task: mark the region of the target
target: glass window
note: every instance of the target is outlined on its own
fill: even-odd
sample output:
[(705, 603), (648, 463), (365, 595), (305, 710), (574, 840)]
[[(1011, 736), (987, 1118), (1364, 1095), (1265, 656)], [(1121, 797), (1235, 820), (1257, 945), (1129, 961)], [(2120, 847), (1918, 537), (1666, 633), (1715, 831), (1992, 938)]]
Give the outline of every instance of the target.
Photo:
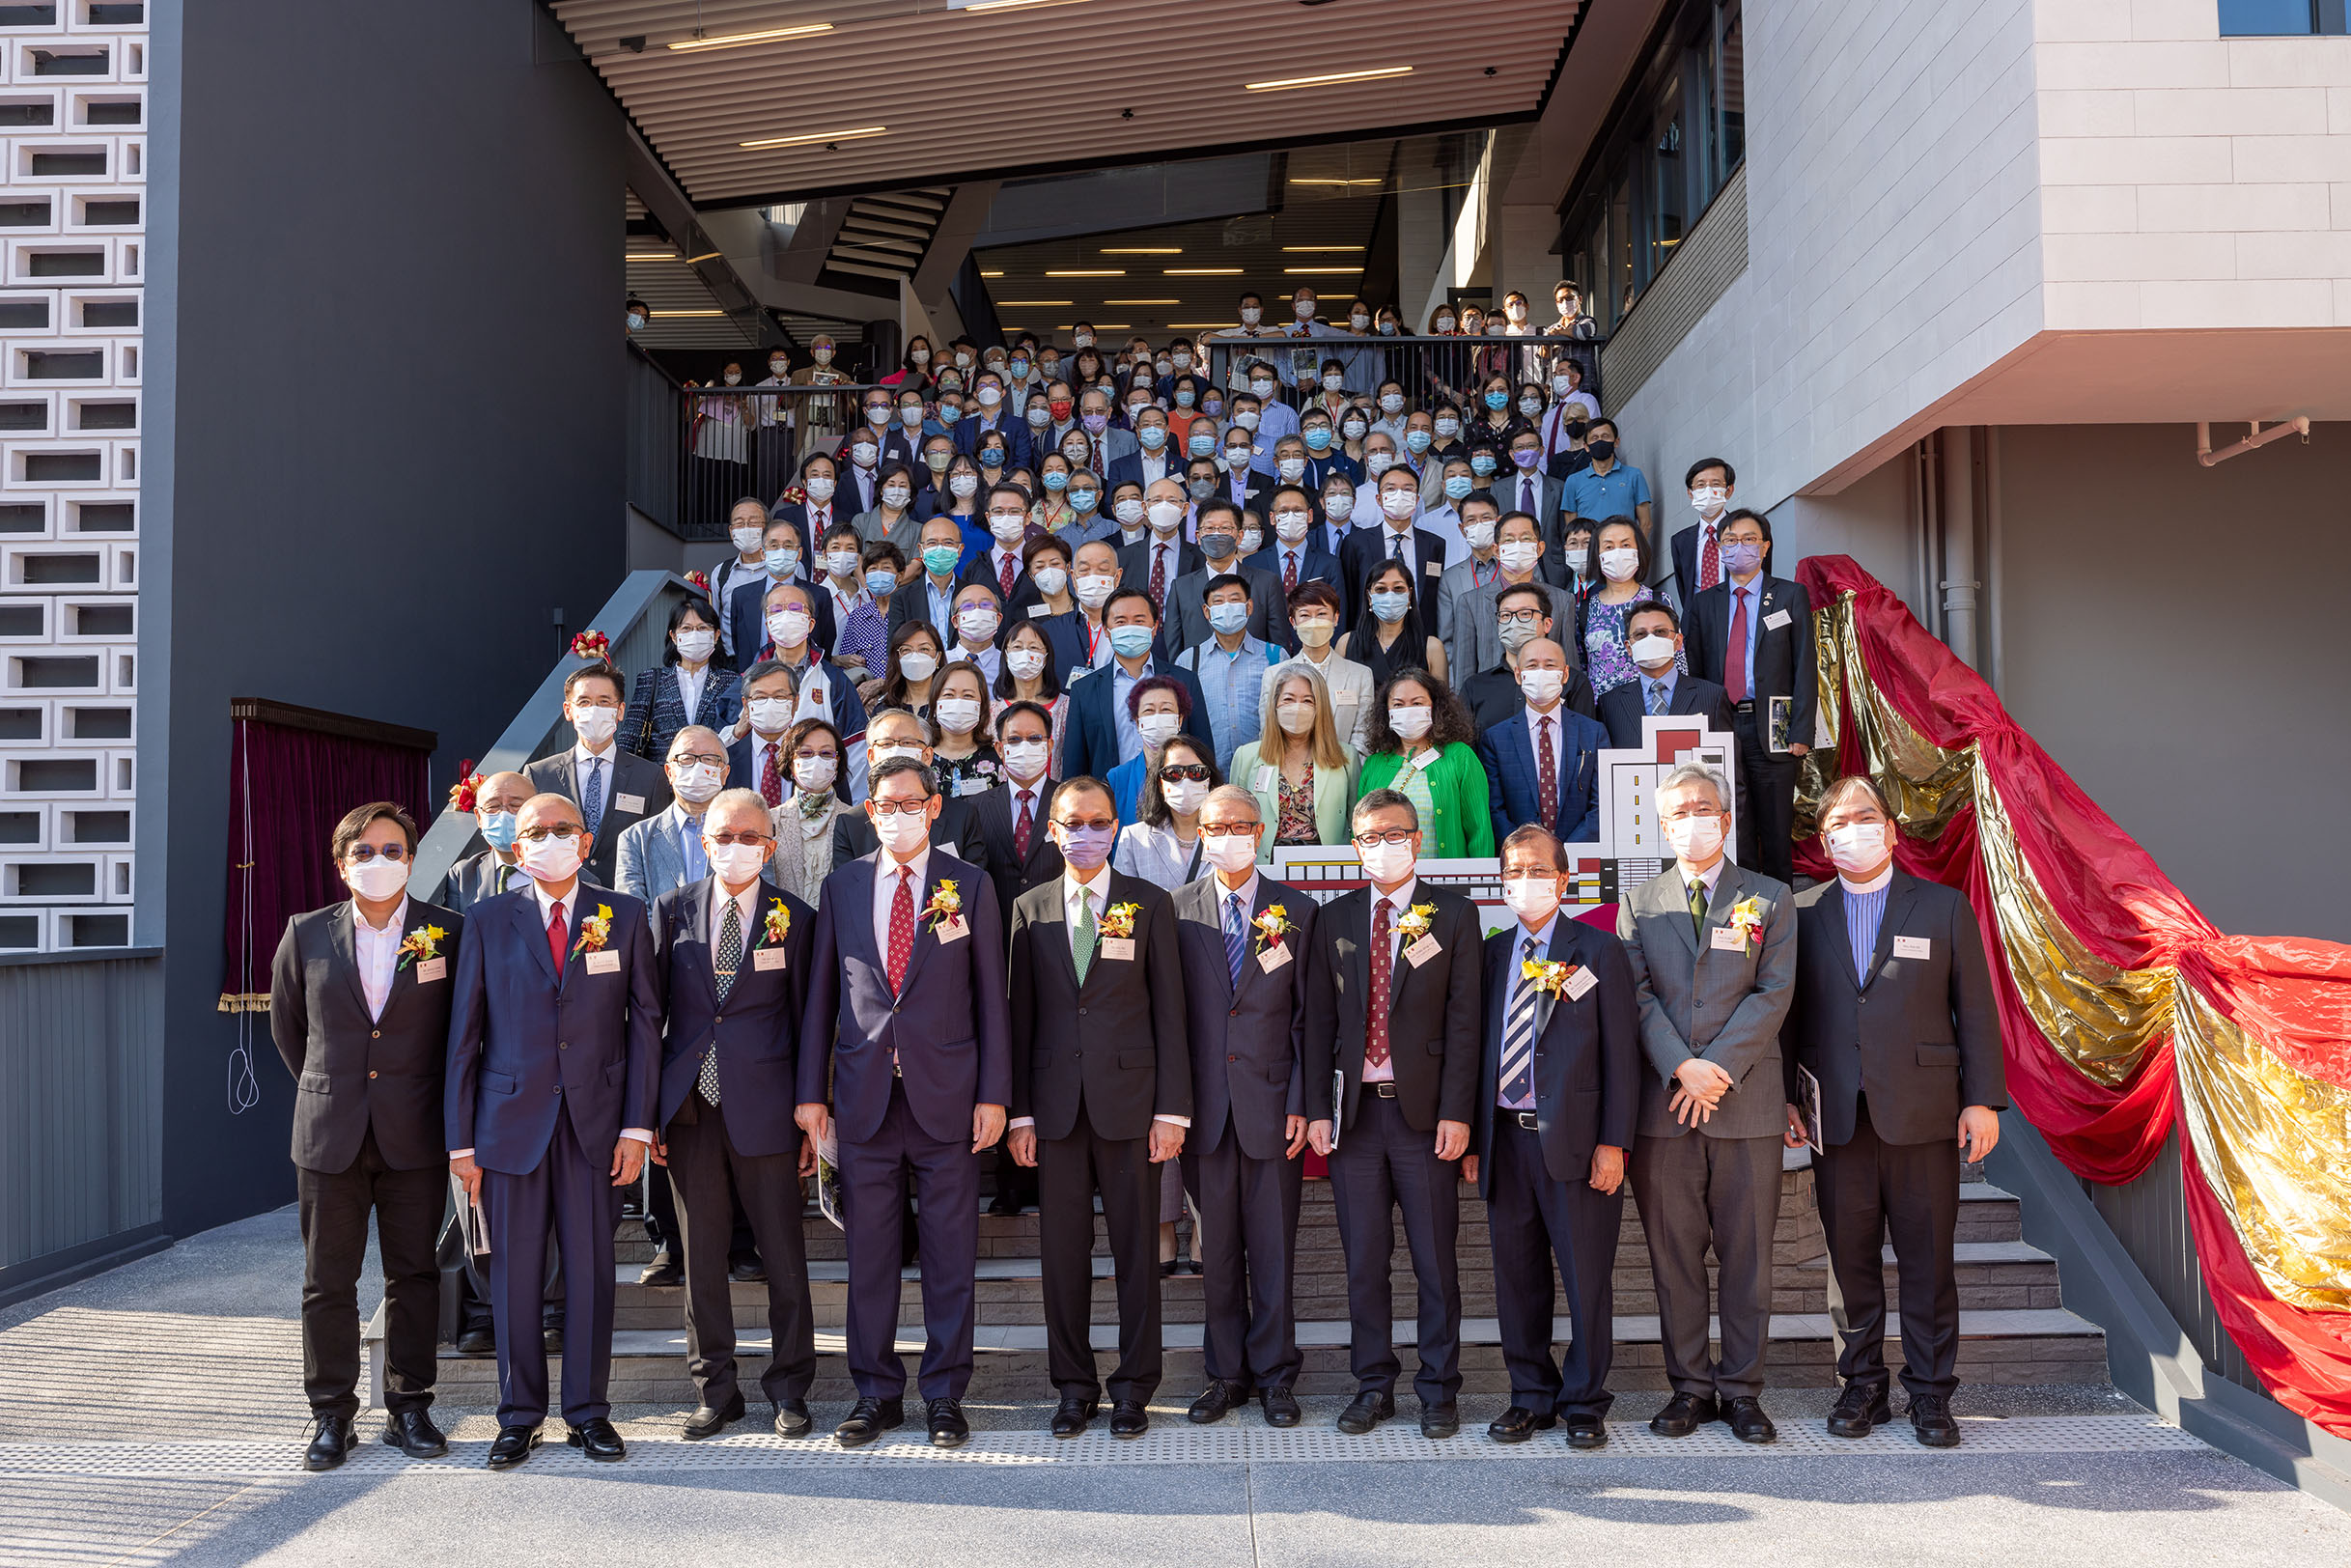
[(1742, 17), (1736, 7), (1725, 8), (1720, 19), (1721, 33), (1714, 65), (1713, 141), (1713, 170), (1709, 195), (1720, 187), (1744, 159), (1744, 103)]
[(2342, 0), (2219, 0), (2219, 32), (2221, 36), (2307, 36), (2314, 34), (2342, 35), (2345, 30), (2345, 6)]
[(1643, 283), (1665, 266), (1683, 238), (1686, 218), (1687, 175), (1683, 145), (1680, 85), (1676, 81), (1669, 90), (1654, 121), (1648, 158), (1648, 250)]
[(1610, 276), (1611, 325), (1630, 309), (1637, 291), (1635, 269), (1636, 254), (1631, 217), (1631, 186), (1629, 179), (1620, 171), (1608, 205), (1608, 236), (1613, 261)]

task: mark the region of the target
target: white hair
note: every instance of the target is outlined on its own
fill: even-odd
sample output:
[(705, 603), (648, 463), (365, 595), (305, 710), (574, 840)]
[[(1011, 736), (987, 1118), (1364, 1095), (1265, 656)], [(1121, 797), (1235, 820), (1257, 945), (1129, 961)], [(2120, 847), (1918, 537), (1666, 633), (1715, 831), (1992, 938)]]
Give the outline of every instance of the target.
[(1666, 794), (1688, 786), (1704, 785), (1712, 791), (1718, 810), (1727, 809), (1730, 793), (1728, 783), (1720, 771), (1702, 763), (1686, 762), (1675, 767), (1657, 786), (1655, 795), (1661, 802)]
[(704, 808), (704, 818), (706, 826), (738, 809), (756, 812), (765, 817), (768, 811), (765, 800), (758, 791), (750, 788), (736, 787), (723, 790)]

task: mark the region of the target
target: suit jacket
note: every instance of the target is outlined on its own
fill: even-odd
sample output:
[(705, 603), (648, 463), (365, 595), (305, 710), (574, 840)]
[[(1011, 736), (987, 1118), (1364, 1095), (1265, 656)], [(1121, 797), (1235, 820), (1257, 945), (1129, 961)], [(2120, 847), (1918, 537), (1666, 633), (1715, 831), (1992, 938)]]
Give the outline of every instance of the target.
[[(1503, 719), (1523, 712), (1525, 704), (1516, 672), (1498, 661), (1496, 665), (1461, 680), (1455, 690), (1469, 711), (1473, 727), (1481, 734)], [(1596, 703), (1585, 670), (1572, 661), (1562, 697), (1563, 707), (1586, 717), (1597, 717)]]
[(1008, 776), (1002, 785), (956, 802), (966, 805), (977, 842), (977, 854), (965, 856), (985, 866), (996, 889), (998, 910), (1011, 910), (1019, 895), (1043, 882), (1061, 877), (1065, 862), (1047, 830), (1048, 811), (1058, 780), (1050, 774), (1036, 786), (1035, 818), (1025, 860), (1016, 853), (1016, 790)]
[(385, 1163), (395, 1169), (417, 1169), (446, 1163), (441, 1114), (453, 985), (448, 975), (460, 950), (463, 919), (452, 910), (410, 898), (403, 923), (404, 934), (440, 927), (434, 979), (423, 979), (425, 962), (404, 956), (393, 973), (380, 1017), (371, 1017), (355, 954), (355, 907), (349, 900), (296, 915), (289, 921), (273, 961), (269, 1024), (273, 1041), (296, 1082), (292, 1133), (292, 1161), (302, 1168), (332, 1174), (350, 1169), (371, 1129)]
[[(1541, 821), (1538, 763), (1523, 711), (1488, 729), (1479, 739), (1477, 749), (1488, 782), (1497, 843), (1520, 826)], [(1609, 745), (1609, 734), (1597, 721), (1573, 713), (1562, 704), (1553, 714), (1560, 723), (1564, 757), (1557, 778), (1559, 837), (1569, 843), (1598, 842), (1597, 753)]]
[[(1726, 735), (1732, 734), (1733, 713), (1721, 686), (1716, 682), (1687, 673), (1676, 674), (1674, 688), (1667, 702), (1668, 715), (1703, 715), (1709, 728)], [(1598, 700), (1599, 715), (1612, 747), (1631, 748), (1640, 746), (1645, 696), (1639, 677), (1614, 686)]]
[[(665, 769), (615, 743), (605, 756), (611, 765), (603, 784), (604, 806), (587, 869), (598, 884), (609, 887), (615, 882), (618, 841), (628, 827), (666, 809), (673, 798)], [(577, 804), (580, 800), (574, 746), (569, 746), (528, 763), (522, 771), (537, 792), (561, 794)], [(623, 797), (632, 798), (641, 802), (636, 809), (624, 809)]]
[[(529, 1174), (546, 1159), (559, 1115), (568, 1114), (577, 1140), (592, 1160), (603, 1160), (624, 1128), (655, 1129), (662, 1022), (660, 987), (651, 929), (642, 905), (624, 894), (583, 887), (574, 901), (570, 952), (560, 972), (554, 963), (536, 893), (528, 889), (487, 900), (475, 909), (456, 964), (448, 1044), (445, 1123), (448, 1149), (472, 1149), (482, 1168), (514, 1175)], [(586, 922), (607, 908), (611, 910), (603, 952), (616, 956), (617, 967), (589, 972), (590, 954), (582, 950)]]
[(910, 503), (895, 525), (886, 524), (881, 509), (877, 507), (859, 513), (852, 520), (861, 539), (868, 544), (886, 542), (896, 546), (910, 563), (918, 559), (920, 552), (920, 531), (925, 518)]
[[(1855, 971), (1842, 882), (1834, 878), (1795, 894), (1798, 933), (1796, 977), (1782, 1036), (1786, 1102), (1801, 1105), (1797, 1067), (1808, 1069), (1820, 1082), (1823, 1139), (1833, 1148), (1854, 1136), (1859, 1095), (1866, 1093), (1872, 1126), (1885, 1142), (1907, 1145), (1952, 1139), (1960, 1110), (1969, 1105), (2002, 1109), (2007, 1105), (2001, 1030), (1983, 944), (1974, 912), (1962, 893), (1895, 869), (1866, 976)], [(1893, 953), (1897, 937), (1923, 940), (1924, 956)]]
[[(1259, 876), (1248, 908), (1250, 921), (1278, 905), (1295, 929), (1271, 945), (1251, 930), (1237, 985), (1232, 976), (1223, 931), (1223, 885), (1210, 874), (1172, 892), (1186, 998), (1189, 1050), (1193, 1078), (1193, 1129), (1186, 1147), (1204, 1155), (1216, 1150), (1230, 1129), (1243, 1154), (1253, 1160), (1280, 1160), (1287, 1150), (1286, 1117), (1304, 1114), (1303, 1043), (1307, 998), (1306, 972), (1317, 905), (1301, 891)], [(1276, 950), (1289, 957), (1269, 971), (1261, 958)]]
[[(1440, 591), (1438, 633), (1445, 648), (1448, 670), (1475, 672), (1501, 664), (1506, 651), (1500, 639), (1498, 600), (1504, 584), (1498, 581), (1480, 586), (1473, 585), (1470, 563), (1464, 562), (1446, 570)], [(1554, 626), (1551, 638), (1566, 649), (1571, 664), (1581, 665), (1575, 643), (1576, 607), (1570, 593), (1544, 582)]]
[[(1637, 989), (1622, 941), (1561, 911), (1556, 914), (1544, 958), (1590, 971), (1596, 983), (1579, 997), (1538, 992), (1535, 1001), (1533, 1073), (1538, 1135), (1547, 1173), (1555, 1182), (1580, 1184), (1588, 1180), (1592, 1152), (1602, 1144), (1630, 1152), (1638, 1111), (1642, 1064)], [(1480, 1156), (1480, 1196), (1492, 1198), (1492, 1151), (1500, 1087), (1499, 1073), (1512, 977), (1523, 963), (1524, 927), (1516, 923), (1485, 938), (1484, 1041), (1476, 1124), (1469, 1148)]]
[(885, 954), (878, 949), (873, 931), (876, 861), (872, 855), (840, 864), (824, 885), (816, 919), (798, 1066), (798, 1103), (832, 1105), (842, 1139), (858, 1144), (876, 1136), (887, 1111), (892, 1085), (900, 1080), (917, 1124), (934, 1139), (968, 1145), (976, 1104), (1010, 1106), (1014, 1097), (1011, 1038), (1006, 1002), (1005, 939), (993, 887), (978, 867), (934, 848), (925, 868), (921, 907), (926, 909), (945, 882), (955, 882), (966, 936), (941, 940), (937, 918), (919, 918), (902, 992), (892, 994)]
[(631, 826), (622, 836), (617, 858), (617, 885), (619, 890), (647, 905), (650, 919), (654, 903), (668, 892), (686, 885), (688, 868), (682, 827), (672, 811), (666, 809), (658, 815)]
[(1268, 670), (1261, 690), (1261, 713), (1277, 705), (1277, 685), (1292, 665), (1308, 664), (1323, 678), (1332, 703), (1334, 723), (1340, 740), (1356, 757), (1360, 758), (1366, 750), (1370, 717), (1378, 691), (1369, 667), (1335, 652), (1322, 665), (1314, 666), (1301, 655)]
[[(1147, 534), (1143, 541), (1134, 546), (1121, 546), (1117, 552), (1121, 587), (1149, 592), (1154, 538)], [(1195, 545), (1180, 540), (1172, 550), (1165, 603), (1162, 614), (1162, 630), (1174, 603), (1174, 584), (1188, 574), (1201, 572), (1207, 561)]]
[[(654, 958), (665, 999), (657, 1127), (667, 1128), (695, 1090), (703, 1062), (714, 1044), (728, 1141), (745, 1156), (796, 1154), (800, 1136), (793, 1116), (798, 1101), (797, 1057), (813, 941), (815, 910), (764, 878), (757, 889), (742, 959), (723, 1002), (718, 996), (710, 923), (714, 899), (724, 896), (714, 877), (661, 894), (653, 909)], [(779, 905), (789, 915), (782, 940), (770, 939), (768, 915)], [(758, 957), (762, 952), (782, 954), (781, 967), (762, 968)]]
[[(941, 797), (942, 810), (933, 825), (929, 840), (934, 849), (942, 851), (974, 864), (984, 864), (982, 843), (971, 820), (969, 801), (965, 798), (947, 794)], [(880, 849), (879, 837), (862, 807), (854, 807), (835, 818), (833, 828), (833, 860), (836, 867), (874, 854)]]
[[(1051, 770), (1057, 779), (1089, 774), (1104, 778), (1122, 762), (1113, 704), (1118, 700), (1114, 662), (1086, 674), (1068, 686), (1069, 709), (1058, 766)], [(1155, 655), (1145, 669), (1146, 675), (1165, 676), (1183, 683), (1189, 691), (1190, 713), (1181, 731), (1212, 746), (1205, 693), (1195, 673)]]
[[(1342, 574), (1337, 556), (1324, 547), (1317, 531), (1310, 531), (1307, 539), (1301, 546), (1298, 574), (1298, 582), (1318, 581), (1329, 583), (1344, 595)], [(1245, 558), (1243, 565), (1267, 574), (1278, 588), (1283, 581), (1282, 546), (1277, 542)], [(1286, 646), (1296, 641), (1288, 631), (1286, 594), (1280, 622)]]
[[(1764, 731), (1764, 698), (1790, 697), (1789, 735), (1794, 742), (1809, 745), (1815, 732), (1817, 706), (1817, 647), (1814, 641), (1808, 594), (1802, 584), (1765, 574), (1758, 578), (1761, 590), (1754, 612), (1758, 615), (1749, 693), (1756, 702), (1759, 734)], [(1724, 682), (1731, 605), (1727, 583), (1697, 594), (1688, 616), (1685, 648), (1690, 670), (1719, 685)], [(1784, 614), (1785, 622), (1774, 626), (1774, 618)]]
[[(1654, 1073), (1644, 1078), (1637, 1134), (1677, 1137), (1692, 1130), (1676, 1122), (1668, 1106), (1678, 1065), (1695, 1054), (1728, 1072), (1734, 1085), (1699, 1132), (1714, 1137), (1758, 1137), (1785, 1132), (1784, 1089), (1778, 1041), (1795, 978), (1797, 932), (1789, 890), (1779, 882), (1725, 859), (1707, 911), (1703, 938), (1693, 932), (1686, 882), (1675, 863), (1621, 899), (1617, 924), (1637, 982), (1643, 1048)], [(1715, 932), (1726, 929), (1733, 907), (1751, 897), (1760, 907), (1763, 926), (1738, 948), (1717, 948)]]
[[(1470, 1124), (1474, 1119), (1481, 1035), (1482, 937), (1474, 906), (1461, 893), (1415, 882), (1410, 901), (1436, 906), (1430, 931), (1441, 950), (1417, 967), (1402, 955), (1411, 942), (1399, 942), (1389, 983), (1389, 1042), (1400, 1113), (1413, 1130), (1434, 1134), (1439, 1120)], [(1344, 893), (1318, 910), (1308, 960), (1308, 1008), (1304, 1038), (1305, 1113), (1311, 1121), (1331, 1118), (1333, 1072), (1343, 1073), (1339, 1138), (1357, 1121), (1366, 1038), (1371, 890), (1368, 886)]]
[[(1205, 595), (1208, 580), (1221, 574), (1204, 563), (1199, 568), (1182, 574), (1170, 584), (1157, 649), (1162, 654), (1181, 654), (1216, 635), (1206, 617)], [(1245, 630), (1250, 635), (1287, 649), (1293, 640), (1279, 578), (1237, 561), (1228, 563), (1228, 570), (1249, 583), (1249, 615)]]
[[(1011, 413), (1009, 398), (999, 406), (994, 432), (1005, 437), (1008, 448), (1008, 468), (1030, 466), (1030, 436), (1024, 421)], [(966, 415), (958, 421), (952, 433), (957, 452), (976, 458), (981, 437), (989, 432), (983, 429), (982, 417), (977, 413)]]
[(740, 675), (713, 656), (694, 713), (686, 714), (677, 667), (666, 663), (638, 673), (619, 738), (626, 748), (656, 763), (665, 761), (667, 749), (678, 731), (693, 723), (723, 733), (742, 715), (742, 704)]
[[(729, 763), (726, 777), (727, 788), (745, 788), (758, 790), (765, 764), (764, 748), (768, 742), (753, 732), (746, 732), (742, 737), (730, 741), (727, 745)], [(781, 736), (777, 736), (779, 746), (776, 760), (780, 779), (786, 796), (792, 792), (791, 756), (780, 749)]]
[(1105, 914), (1122, 905), (1134, 905), (1132, 958), (1117, 960), (1099, 948), (1082, 985), (1077, 976), (1060, 879), (1033, 887), (1016, 900), (1011, 923), (1009, 975), (1013, 1068), (1012, 1117), (1033, 1119), (1039, 1139), (1062, 1139), (1078, 1131), (1081, 1105), (1091, 1131), (1106, 1140), (1132, 1140), (1145, 1137), (1156, 1115), (1190, 1118), (1193, 1103), (1187, 1039), (1187, 1009), (1173, 906), (1165, 891), (1106, 867)]
[[(507, 866), (498, 861), (493, 852), (486, 848), (455, 863), (428, 901), (462, 915), (470, 911), (472, 906), (490, 897), (526, 886), (530, 879), (518, 865)], [(583, 868), (582, 877), (586, 881), (590, 874)]]
[[(1367, 605), (1366, 580), (1387, 558), (1386, 528), (1354, 530), (1340, 547), (1341, 588), (1348, 603), (1343, 626), (1351, 628), (1359, 623)], [(1417, 526), (1413, 532), (1414, 560), (1413, 574), (1415, 602), (1436, 598), (1444, 568), (1447, 546), (1442, 535)], [(1434, 626), (1434, 618), (1424, 614), (1423, 625)]]
[[(770, 579), (763, 585), (748, 585), (736, 592), (729, 607), (731, 636), (738, 671), (746, 671), (759, 660), (769, 639), (765, 619), (765, 595), (776, 584)], [(828, 655), (838, 641), (838, 628), (830, 596), (819, 582), (804, 577), (790, 579), (806, 590), (813, 604), (810, 645)], [(725, 715), (728, 726), (740, 715), (740, 687), (738, 684), (737, 709)]]

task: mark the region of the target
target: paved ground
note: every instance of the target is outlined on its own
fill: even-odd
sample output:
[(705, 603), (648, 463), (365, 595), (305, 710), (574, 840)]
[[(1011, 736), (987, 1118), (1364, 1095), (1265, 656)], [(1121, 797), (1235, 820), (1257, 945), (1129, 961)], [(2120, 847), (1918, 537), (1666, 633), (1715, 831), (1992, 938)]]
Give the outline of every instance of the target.
[(1469, 1565), (1599, 1554), (1626, 1561), (2030, 1563), (2351, 1564), (2351, 1520), (2181, 1435), (2106, 1388), (1964, 1390), (1969, 1444), (1949, 1455), (1919, 1451), (1901, 1429), (1845, 1445), (1818, 1434), (1826, 1389), (1769, 1396), (1785, 1437), (1773, 1450), (1743, 1450), (1718, 1429), (1679, 1444), (1653, 1440), (1640, 1425), (1659, 1396), (1628, 1396), (1608, 1452), (1574, 1456), (1549, 1442), (1500, 1450), (1476, 1431), (1493, 1411), (1472, 1402), (1469, 1436), (1425, 1444), (1408, 1419), (1368, 1440), (1343, 1440), (1328, 1428), (1338, 1401), (1309, 1401), (1306, 1428), (1273, 1434), (1251, 1414), (1204, 1431), (1182, 1423), (1172, 1387), (1152, 1437), (1137, 1444), (1042, 1438), (1044, 1406), (974, 1409), (981, 1436), (953, 1457), (899, 1441), (856, 1456), (743, 1428), (712, 1444), (676, 1442), (676, 1408), (616, 1412), (633, 1445), (628, 1464), (599, 1468), (552, 1446), (515, 1475), (490, 1476), (478, 1464), (494, 1427), (486, 1410), (441, 1412), (459, 1445), (448, 1462), (419, 1467), (370, 1442), (342, 1472), (311, 1478), (294, 1469), (304, 1433), (294, 1319), (300, 1253), (290, 1211), (224, 1228), (107, 1275), (0, 1313), (0, 1563), (538, 1563), (631, 1556), (660, 1562), (934, 1561), (955, 1565), (1106, 1558), (1123, 1568), (1236, 1563)]

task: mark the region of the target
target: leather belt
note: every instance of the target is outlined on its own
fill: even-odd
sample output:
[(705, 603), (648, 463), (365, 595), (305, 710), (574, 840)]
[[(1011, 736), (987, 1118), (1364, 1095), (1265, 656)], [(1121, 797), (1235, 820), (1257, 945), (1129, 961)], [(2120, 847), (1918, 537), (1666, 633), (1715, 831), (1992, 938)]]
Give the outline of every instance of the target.
[(1755, 704), (1752, 699), (1738, 702), (1733, 705), (1734, 711), (1741, 714), (1752, 714), (1755, 709)]
[(1539, 1131), (1538, 1113), (1530, 1111), (1515, 1110), (1507, 1113), (1513, 1116), (1519, 1128), (1529, 1131)]
[(1396, 1084), (1391, 1080), (1371, 1082), (1363, 1086), (1381, 1098), (1392, 1100), (1396, 1098)]

